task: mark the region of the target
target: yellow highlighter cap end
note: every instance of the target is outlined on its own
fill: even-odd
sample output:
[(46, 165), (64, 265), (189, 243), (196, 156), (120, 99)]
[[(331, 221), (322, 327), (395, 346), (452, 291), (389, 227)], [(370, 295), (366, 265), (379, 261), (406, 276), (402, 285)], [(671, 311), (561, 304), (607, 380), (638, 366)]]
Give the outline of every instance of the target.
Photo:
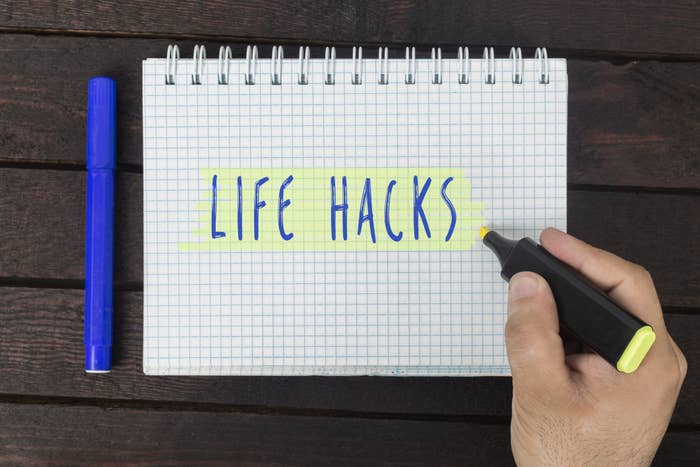
[(651, 326), (646, 325), (637, 330), (625, 349), (616, 366), (618, 371), (625, 373), (633, 373), (639, 367), (655, 340), (655, 334)]
[(479, 234), (480, 234), (480, 238), (483, 240), (487, 234), (488, 234), (489, 230), (486, 226), (481, 226)]

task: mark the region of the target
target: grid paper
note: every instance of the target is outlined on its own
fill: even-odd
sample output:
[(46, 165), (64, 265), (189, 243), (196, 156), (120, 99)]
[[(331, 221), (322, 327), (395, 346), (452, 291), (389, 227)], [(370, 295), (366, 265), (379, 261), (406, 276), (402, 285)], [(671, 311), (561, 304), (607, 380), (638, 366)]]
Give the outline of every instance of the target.
[(193, 232), (203, 226), (197, 204), (210, 187), (200, 174), (206, 169), (267, 168), (460, 168), (472, 186), (472, 200), (482, 202), (486, 225), (510, 238), (536, 237), (546, 225), (566, 229), (567, 73), (564, 59), (549, 59), (550, 84), (539, 84), (539, 61), (525, 58), (522, 84), (511, 83), (511, 60), (496, 59), (496, 84), (483, 83), (484, 60), (471, 58), (470, 83), (458, 84), (459, 61), (443, 59), (443, 84), (431, 84), (431, 60), (416, 59), (416, 85), (404, 85), (405, 60), (389, 60), (389, 85), (378, 85), (378, 60), (365, 59), (362, 85), (351, 85), (352, 60), (336, 59), (335, 85), (324, 85), (323, 60), (309, 60), (309, 85), (297, 85), (298, 61), (285, 59), (281, 85), (270, 85), (270, 60), (260, 59), (255, 86), (244, 85), (245, 60), (232, 60), (229, 85), (217, 84), (217, 60), (206, 60), (201, 85), (191, 85), (192, 59), (179, 59), (175, 85), (165, 86), (165, 59), (148, 59), (143, 62), (144, 224), (144, 373), (167, 375), (351, 375), (466, 376), (510, 374), (504, 344), (507, 284), (499, 277), (500, 267), (493, 254), (479, 243), (465, 251), (181, 251), (179, 243), (196, 241)]

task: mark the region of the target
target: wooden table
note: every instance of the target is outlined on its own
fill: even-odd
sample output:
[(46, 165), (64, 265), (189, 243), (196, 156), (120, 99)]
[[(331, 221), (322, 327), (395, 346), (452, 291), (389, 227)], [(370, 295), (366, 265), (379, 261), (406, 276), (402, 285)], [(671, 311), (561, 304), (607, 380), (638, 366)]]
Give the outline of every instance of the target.
[[(341, 45), (340, 55), (348, 55), (348, 45), (417, 45), (421, 57), (437, 44), (449, 55), (459, 45), (494, 45), (498, 56), (505, 56), (510, 45), (520, 45), (529, 57), (537, 46), (549, 46), (550, 55), (568, 58), (570, 86), (568, 144), (569, 229), (573, 234), (644, 265), (654, 276), (670, 331), (687, 356), (690, 369), (669, 429), (657, 457), (658, 465), (696, 465), (700, 464), (700, 101), (700, 7), (629, 2), (541, 1), (532, 7), (512, 0), (498, 6), (489, 1), (459, 2), (377, 1), (353, 5), (325, 0), (283, 2), (168, 2), (104, 1), (92, 2), (38, 0), (0, 5), (0, 463), (197, 463), (202, 461), (277, 464), (510, 464), (509, 429), (511, 386), (510, 378), (218, 378), (146, 377), (141, 373), (142, 293), (141, 59), (164, 55), (167, 45), (175, 40), (188, 55), (196, 41), (215, 51), (224, 42), (240, 56), (246, 43), (257, 43), (266, 57), (272, 44), (313, 45), (313, 57), (327, 44)], [(85, 165), (84, 134), (87, 79), (98, 73), (115, 77), (119, 90), (119, 149), (117, 178), (114, 371), (108, 376), (86, 376), (82, 369)]]

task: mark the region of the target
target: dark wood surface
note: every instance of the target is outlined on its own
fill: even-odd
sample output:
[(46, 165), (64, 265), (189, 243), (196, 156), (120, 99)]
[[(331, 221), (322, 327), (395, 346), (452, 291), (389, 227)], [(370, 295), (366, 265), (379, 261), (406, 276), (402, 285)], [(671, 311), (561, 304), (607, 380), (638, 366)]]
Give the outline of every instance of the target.
[(584, 0), (523, 2), (511, 0), (496, 3), (486, 0), (467, 2), (454, 1), (382, 0), (355, 2), (326, 0), (306, 1), (302, 0), (257, 2), (212, 0), (205, 2), (122, 2), (102, 0), (86, 3), (79, 0), (67, 1), (35, 0), (30, 2), (6, 2), (0, 9), (0, 27), (12, 31), (113, 35), (137, 35), (182, 38), (254, 39), (258, 41), (288, 41), (379, 44), (456, 45), (490, 45), (536, 47), (545, 45), (557, 49), (602, 52), (615, 56), (640, 54), (647, 55), (694, 57), (700, 52), (700, 26), (697, 21), (697, 5), (692, 2), (647, 1), (642, 3), (630, 0), (592, 2)]
[[(111, 464), (121, 465), (172, 464), (197, 465), (212, 463), (224, 465), (313, 465), (326, 464), (355, 466), (394, 465), (432, 466), (437, 465), (507, 465), (512, 463), (508, 445), (508, 425), (482, 422), (460, 423), (432, 420), (408, 420), (397, 418), (366, 418), (322, 415), (318, 416), (246, 414), (228, 410), (146, 409), (128, 406), (106, 408), (91, 404), (0, 404), (0, 417), (5, 423), (0, 435), (0, 444), (14, 448), (0, 452), (0, 464), (46, 463), (80, 465)], [(671, 432), (666, 435), (655, 461), (656, 466), (693, 465), (696, 460), (697, 437), (691, 432)], [(66, 427), (66, 420), (80, 420), (75, 426)], [(32, 449), (16, 449), (30, 445)]]
[[(700, 185), (700, 143), (697, 110), (700, 105), (700, 61), (684, 62), (583, 60), (570, 52), (562, 54), (569, 57), (569, 97), (568, 182), (574, 185), (602, 185), (674, 189), (698, 189)], [(85, 82), (91, 75), (104, 74), (114, 77), (118, 84), (119, 134), (118, 162), (125, 168), (138, 169), (141, 165), (141, 108), (135, 104), (141, 100), (140, 61), (147, 57), (161, 57), (170, 41), (161, 39), (99, 38), (0, 34), (0, 48), (6, 61), (0, 68), (0, 93), (5, 111), (0, 114), (0, 161), (61, 164), (82, 167), (84, 160)], [(234, 54), (244, 56), (246, 43), (232, 43)], [(178, 41), (184, 54), (191, 54), (194, 42)], [(222, 42), (203, 42), (213, 54)], [(260, 56), (269, 56), (269, 46), (262, 46)], [(430, 49), (419, 50), (418, 55), (429, 56)], [(338, 49), (339, 55), (348, 55), (348, 48)], [(499, 48), (500, 56), (507, 55), (508, 48)], [(315, 56), (322, 56), (323, 49), (314, 49)], [(46, 87), (47, 78), (56, 84)]]
[[(271, 43), (298, 44), (326, 45), (419, 45), (418, 55), (427, 56), (431, 45), (441, 45), (449, 56), (458, 45), (494, 45), (500, 57), (513, 45), (523, 46), (528, 56), (541, 44), (569, 60), (568, 184), (570, 232), (646, 266), (655, 279), (669, 328), (688, 358), (690, 368), (671, 425), (657, 457), (657, 465), (699, 465), (700, 457), (700, 174), (700, 7), (696, 3), (541, 1), (531, 3), (381, 1), (356, 3), (323, 1), (289, 2), (64, 2), (42, 1), (0, 3), (0, 463), (253, 464), (308, 464), (511, 465), (508, 430), (511, 390), (510, 378), (146, 378), (141, 371), (142, 305), (141, 59), (163, 55), (168, 43), (176, 39), (188, 56), (196, 39), (214, 50), (222, 43), (230, 44), (239, 56), (248, 42), (262, 44), (261, 55), (268, 55)], [(115, 333), (115, 372), (105, 377), (87, 377), (82, 371), (82, 297), (84, 222), (84, 127), (87, 78), (98, 73), (115, 76), (119, 89), (119, 167), (117, 175)]]
[[(462, 421), (485, 416), (507, 417), (510, 413), (511, 382), (509, 378), (425, 378), (317, 377), (305, 378), (283, 377), (243, 377), (217, 378), (195, 377), (144, 377), (141, 370), (142, 330), (142, 294), (138, 292), (121, 292), (116, 295), (115, 308), (120, 312), (115, 317), (115, 372), (99, 379), (86, 378), (80, 366), (75, 364), (82, 357), (82, 291), (76, 290), (14, 288), (6, 287), (4, 300), (6, 304), (0, 311), (0, 319), (5, 325), (0, 330), (0, 365), (4, 376), (0, 383), (0, 393), (67, 398), (73, 397), (106, 399), (112, 403), (128, 401), (156, 401), (176, 407), (192, 404), (205, 408), (207, 404), (244, 410), (248, 407), (276, 407), (292, 413), (349, 413), (400, 416), (435, 416), (443, 420)], [(695, 337), (698, 328), (696, 316), (669, 312), (666, 316), (667, 325), (686, 355), (690, 365), (689, 378), (700, 369), (700, 342)], [(683, 391), (673, 418), (673, 424), (691, 425), (700, 424), (700, 402), (696, 399), (697, 392)], [(47, 344), (38, 349), (28, 335), (40, 336)]]

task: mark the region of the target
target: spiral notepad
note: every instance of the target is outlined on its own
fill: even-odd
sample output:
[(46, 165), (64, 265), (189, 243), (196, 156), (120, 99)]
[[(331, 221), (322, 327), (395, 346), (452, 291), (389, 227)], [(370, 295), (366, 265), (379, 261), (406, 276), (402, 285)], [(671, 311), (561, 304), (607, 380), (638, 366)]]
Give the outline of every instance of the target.
[(179, 49), (171, 45), (165, 57), (143, 61), (144, 233), (144, 372), (148, 374), (217, 375), (508, 375), (509, 371), (504, 345), (507, 284), (500, 278), (498, 261), (478, 240), (478, 230), (483, 223), (511, 238), (537, 235), (546, 225), (566, 229), (567, 61), (549, 58), (542, 48), (531, 58), (523, 58), (520, 49), (512, 49), (508, 58), (495, 58), (492, 48), (472, 57), (466, 47), (452, 51), (433, 49), (430, 57), (417, 58), (413, 49), (391, 53), (383, 47), (369, 55), (356, 47), (347, 58), (337, 58), (334, 47), (315, 58), (303, 47), (290, 58), (289, 50), (274, 46), (266, 59), (252, 46), (239, 57), (223, 46), (217, 59), (207, 59), (205, 47), (196, 47), (192, 58), (181, 58)]

